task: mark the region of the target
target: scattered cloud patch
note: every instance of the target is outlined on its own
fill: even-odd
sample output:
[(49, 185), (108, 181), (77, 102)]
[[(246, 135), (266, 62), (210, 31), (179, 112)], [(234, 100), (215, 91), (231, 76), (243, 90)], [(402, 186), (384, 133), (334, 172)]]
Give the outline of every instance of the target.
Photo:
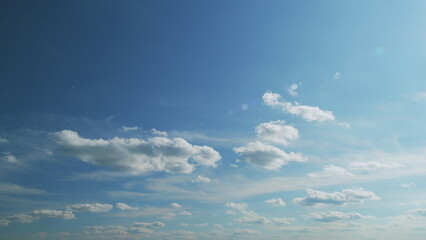
[(84, 204), (78, 204), (68, 205), (66, 208), (70, 210), (82, 212), (109, 212), (113, 207), (113, 205), (111, 204), (92, 203), (86, 203)]
[(353, 170), (368, 171), (374, 171), (382, 169), (383, 169), (401, 168), (405, 166), (401, 164), (395, 162), (383, 163), (372, 161), (368, 162), (355, 162), (351, 164), (349, 168)]
[(336, 80), (340, 78), (342, 74), (339, 72), (335, 72), (333, 78), (334, 79)]
[(203, 176), (204, 175), (198, 175), (195, 179), (191, 180), (193, 183), (210, 183), (211, 181), (211, 179)]
[(401, 183), (401, 186), (405, 188), (409, 188), (417, 186), (415, 185), (417, 184), (410, 182), (412, 183)]
[(344, 168), (332, 165), (328, 165), (320, 172), (309, 173), (308, 176), (312, 178), (330, 177), (345, 176), (352, 176), (353, 174), (348, 171)]
[(183, 211), (179, 212), (179, 215), (187, 216), (191, 216), (193, 214), (190, 212), (186, 211)]
[(416, 209), (412, 209), (405, 212), (404, 215), (415, 216), (426, 216), (426, 208), (418, 208)]
[(271, 205), (276, 207), (281, 206), (285, 206), (285, 203), (283, 199), (279, 198), (273, 198), (275, 199), (266, 200), (265, 202)]
[(133, 222), (133, 225), (142, 227), (147, 228), (158, 228), (167, 226), (164, 224), (166, 223), (161, 222)]
[[(51, 134), (54, 140), (62, 149), (67, 154), (80, 159), (85, 162), (97, 165), (106, 166), (118, 171), (124, 172), (135, 175), (150, 172), (191, 173), (197, 166), (216, 167), (216, 162), (221, 159), (220, 154), (211, 147), (193, 145), (180, 138), (153, 137), (146, 140), (137, 138), (120, 138), (116, 137), (108, 140), (102, 139), (88, 139), (80, 137), (77, 132), (69, 130), (65, 130)], [(189, 163), (191, 159), (195, 164)]]
[(182, 208), (182, 205), (181, 205), (177, 203), (174, 203), (170, 204), (171, 207), (176, 208)]
[(121, 130), (124, 132), (135, 131), (139, 129), (138, 127), (130, 127), (122, 126)]
[(12, 222), (10, 220), (2, 219), (4, 220), (0, 220), (0, 226), (10, 226), (8, 225)]
[(234, 164), (230, 164), (229, 166), (234, 168), (238, 168), (238, 165)]
[(138, 207), (133, 207), (127, 204), (120, 202), (118, 203), (117, 204), (116, 202), (115, 207), (121, 210), (138, 210)]
[(296, 84), (292, 84), (287, 90), (290, 95), (292, 96), (296, 96), (299, 94), (295, 91), (298, 89), (298, 85)]
[(175, 213), (167, 213), (165, 214), (159, 218), (164, 219), (165, 219), (169, 220), (177, 216), (176, 215)]
[(247, 209), (248, 205), (249, 204), (243, 203), (238, 203), (230, 202), (225, 204), (225, 206), (231, 208), (235, 211), (237, 211), (243, 215), (243, 216), (240, 217), (236, 219), (237, 222), (243, 224), (268, 224), (273, 222), (267, 218), (262, 216), (255, 212)]
[(371, 219), (375, 217), (369, 216), (365, 216), (360, 214), (356, 212), (347, 212), (347, 213), (336, 211), (326, 211), (324, 212), (315, 212), (310, 214), (311, 219), (316, 221), (323, 222), (331, 222), (345, 220), (354, 220), (367, 219)]
[(299, 133), (297, 129), (289, 125), (284, 125), (285, 121), (281, 120), (276, 120), (278, 121), (273, 121), (261, 124), (256, 127), (255, 130), (257, 137), (264, 141), (272, 143), (286, 146), (299, 137)]
[(272, 218), (272, 220), (274, 223), (286, 225), (291, 224), (296, 221), (294, 218)]
[(345, 189), (340, 192), (334, 192), (330, 193), (309, 189), (306, 190), (306, 196), (302, 198), (294, 198), (293, 201), (294, 203), (305, 206), (312, 206), (335, 205), (345, 205), (349, 203), (361, 203), (367, 200), (379, 200), (380, 198), (374, 193), (370, 191), (366, 191), (361, 188), (355, 188), (353, 189)]
[(19, 214), (13, 215), (9, 217), (8, 221), (13, 221), (21, 223), (31, 223), (37, 220), (39, 220), (45, 218), (55, 218), (67, 220), (73, 219), (76, 217), (75, 216), (72, 211), (68, 210), (63, 211), (59, 210), (44, 209), (42, 210), (35, 210), (29, 214)]
[(167, 132), (158, 130), (154, 128), (152, 128), (151, 131), (152, 135), (164, 137), (168, 137), (168, 136)]
[(334, 121), (335, 117), (331, 111), (322, 110), (318, 107), (314, 106), (310, 106), (300, 105), (297, 103), (293, 103), (282, 101), (280, 101), (281, 97), (279, 94), (274, 93), (270, 92), (266, 92), (263, 96), (263, 101), (265, 105), (273, 107), (277, 107), (281, 108), (285, 112), (287, 112), (291, 114), (301, 116), (305, 120), (309, 122), (314, 121), (322, 122), (327, 121)]
[(5, 139), (7, 138), (0, 137), (0, 144), (5, 144), (9, 143), (9, 140)]
[(268, 170), (275, 170), (281, 167), (291, 161), (301, 162), (305, 160), (300, 153), (295, 153), (293, 152), (287, 153), (280, 149), (274, 146), (265, 144), (261, 142), (257, 141), (256, 142), (248, 143), (247, 145), (233, 149), (234, 151), (244, 157), (247, 162), (255, 166), (267, 169)]
[(29, 194), (34, 195), (47, 194), (47, 192), (43, 190), (31, 188), (27, 188), (19, 185), (6, 183), (0, 183), (0, 193), (3, 194), (11, 194), (20, 195)]
[(8, 152), (4, 152), (0, 158), (0, 160), (10, 163), (18, 163), (18, 161), (16, 157), (10, 153)]
[(413, 94), (410, 97), (411, 100), (416, 102), (421, 101), (426, 101), (426, 92), (417, 92)]

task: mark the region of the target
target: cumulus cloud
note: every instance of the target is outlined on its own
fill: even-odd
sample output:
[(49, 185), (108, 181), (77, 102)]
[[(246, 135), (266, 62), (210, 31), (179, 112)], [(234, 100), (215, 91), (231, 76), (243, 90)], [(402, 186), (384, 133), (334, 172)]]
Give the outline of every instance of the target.
[(331, 111), (322, 110), (318, 107), (314, 106), (299, 105), (298, 103), (294, 103), (294, 104), (290, 102), (280, 101), (281, 97), (279, 94), (274, 93), (270, 92), (266, 92), (263, 96), (263, 103), (268, 106), (281, 108), (282, 110), (291, 114), (300, 116), (308, 122), (315, 121), (321, 122), (326, 121), (334, 121), (335, 117)]
[(152, 130), (151, 128), (151, 133), (156, 136), (166, 137), (168, 136), (167, 132), (158, 130), (154, 128)]
[(356, 212), (347, 212), (347, 213), (336, 211), (326, 211), (324, 212), (315, 212), (310, 214), (311, 219), (316, 221), (325, 222), (329, 222), (345, 220), (354, 220), (367, 219), (371, 219), (375, 217), (369, 216), (365, 216), (360, 214)]
[(334, 205), (345, 205), (348, 203), (361, 203), (367, 200), (379, 200), (380, 198), (374, 193), (370, 191), (366, 191), (361, 188), (356, 188), (352, 189), (345, 189), (340, 192), (334, 192), (330, 193), (309, 189), (306, 190), (306, 196), (302, 198), (293, 198), (294, 203), (301, 205), (308, 206)]
[(200, 175), (196, 177), (196, 178), (192, 180), (190, 180), (194, 183), (210, 183), (211, 181), (211, 179), (203, 176), (204, 175)]
[(16, 157), (10, 153), (9, 152), (5, 152), (4, 151), (3, 156), (0, 157), (0, 160), (5, 161), (9, 163), (17, 163), (18, 161)]
[(134, 222), (132, 223), (136, 226), (138, 226), (146, 228), (156, 228), (165, 227), (165, 223), (161, 222)]
[(273, 121), (261, 124), (255, 128), (255, 130), (257, 137), (264, 141), (272, 143), (286, 146), (299, 137), (299, 133), (297, 129), (288, 125), (284, 125), (285, 121), (281, 120), (276, 120), (278, 121)]
[(285, 206), (285, 201), (284, 203), (283, 199), (279, 198), (275, 198), (275, 199), (266, 200), (265, 202), (273, 206)]
[(181, 205), (177, 203), (174, 203), (170, 204), (171, 207), (176, 208), (182, 208), (182, 205)]
[(120, 129), (124, 132), (135, 131), (139, 129), (138, 127), (128, 127), (124, 126)]
[(247, 145), (233, 149), (234, 151), (244, 157), (246, 161), (253, 165), (264, 168), (268, 170), (274, 170), (279, 168), (291, 161), (296, 161), (300, 162), (305, 161), (300, 153), (295, 153), (293, 152), (287, 153), (280, 149), (274, 146), (268, 145), (262, 142), (256, 141), (257, 142), (248, 143)]
[(77, 132), (69, 130), (63, 130), (63, 131), (52, 133), (53, 140), (59, 145), (66, 154), (80, 159), (85, 162), (98, 165), (110, 167), (115, 170), (125, 172), (131, 174), (140, 174), (150, 172), (158, 172), (162, 171), (172, 173), (190, 173), (194, 170), (196, 166), (216, 167), (216, 162), (221, 159), (220, 154), (212, 148), (207, 146), (203, 146), (193, 145), (180, 138), (153, 137), (146, 140), (137, 138), (120, 138), (116, 137), (108, 140), (102, 139), (89, 139), (80, 137)]
[(21, 223), (31, 223), (37, 220), (44, 218), (57, 218), (67, 220), (73, 219), (76, 217), (75, 216), (72, 211), (68, 210), (63, 211), (59, 210), (44, 209), (42, 210), (35, 210), (29, 214), (21, 214), (13, 215), (9, 217), (10, 221), (15, 221)]
[(369, 161), (371, 162), (355, 162), (351, 164), (350, 165), (350, 169), (364, 171), (374, 171), (382, 169), (385, 169), (400, 168), (405, 166), (403, 165), (395, 162), (383, 163), (373, 161)]
[(115, 207), (121, 210), (136, 210), (139, 208), (130, 206), (129, 205), (121, 202), (118, 203), (117, 204), (116, 202)]
[(68, 204), (67, 209), (75, 211), (86, 212), (109, 212), (113, 207), (113, 205), (111, 204), (92, 203), (91, 203), (87, 203), (83, 204), (77, 204), (69, 205)]
[(308, 176), (312, 178), (328, 177), (345, 176), (352, 176), (352, 173), (351, 173), (344, 168), (332, 165), (328, 165), (320, 172), (309, 173)]
[(287, 90), (290, 95), (292, 96), (296, 96), (299, 94), (295, 91), (298, 89), (298, 85), (296, 84), (292, 84)]

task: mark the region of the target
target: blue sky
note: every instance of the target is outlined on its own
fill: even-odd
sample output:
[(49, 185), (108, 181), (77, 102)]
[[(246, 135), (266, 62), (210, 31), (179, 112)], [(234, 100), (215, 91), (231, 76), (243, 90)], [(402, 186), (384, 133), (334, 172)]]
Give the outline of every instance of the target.
[(157, 240), (202, 239), (328, 239), (377, 239), (381, 240), (424, 239), (426, 232), (426, 147), (426, 110), (426, 72), (424, 66), (426, 53), (425, 2), (419, 1), (187, 1), (5, 1), (0, 6), (0, 110), (0, 239), (67, 239), (153, 239)]

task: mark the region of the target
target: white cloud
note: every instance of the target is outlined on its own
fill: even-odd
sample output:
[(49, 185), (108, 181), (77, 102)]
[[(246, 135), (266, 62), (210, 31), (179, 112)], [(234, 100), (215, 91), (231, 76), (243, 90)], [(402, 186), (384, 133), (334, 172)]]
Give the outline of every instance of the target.
[(74, 219), (76, 217), (75, 216), (72, 211), (68, 210), (63, 211), (61, 210), (56, 210), (45, 209), (41, 210), (35, 210), (29, 214), (19, 214), (10, 216), (9, 218), (11, 221), (15, 221), (21, 223), (31, 223), (37, 220), (44, 218), (58, 218), (66, 220)]
[(426, 208), (419, 208), (417, 209), (412, 209), (405, 212), (404, 215), (417, 216), (426, 216)]
[(307, 175), (312, 178), (329, 177), (346, 176), (350, 176), (354, 175), (352, 174), (344, 168), (332, 165), (327, 165), (322, 172), (318, 172), (310, 173)]
[(84, 232), (87, 234), (101, 234), (116, 235), (127, 234), (128, 229), (126, 227), (118, 225), (113, 225), (105, 226), (100, 225), (96, 226), (84, 226), (85, 229), (88, 229)]
[(234, 164), (230, 164), (229, 166), (234, 168), (238, 168), (238, 165)]
[(237, 222), (244, 224), (268, 224), (273, 222), (265, 217), (261, 216), (257, 213), (251, 210), (247, 210), (248, 204), (246, 203), (239, 203), (229, 202), (225, 204), (225, 206), (231, 208), (240, 212), (243, 216), (236, 219)]
[(18, 161), (16, 157), (10, 153), (9, 152), (5, 152), (4, 151), (3, 156), (0, 157), (0, 160), (5, 161), (11, 163), (17, 163)]
[(255, 130), (257, 137), (267, 142), (278, 144), (286, 146), (299, 137), (299, 133), (297, 129), (288, 125), (284, 125), (285, 121), (281, 120), (276, 120), (278, 121), (273, 121), (261, 124), (255, 128)]
[(179, 215), (187, 216), (191, 216), (193, 214), (190, 212), (186, 211), (183, 211), (179, 212)]
[(339, 79), (341, 77), (341, 73), (340, 72), (336, 72), (333, 77), (335, 80)]
[(8, 225), (12, 222), (9, 220), (8, 220), (2, 219), (4, 220), (0, 220), (0, 226), (10, 226)]
[(135, 131), (139, 129), (138, 127), (129, 127), (123, 126), (121, 130), (124, 132)]
[(354, 220), (367, 219), (371, 219), (375, 217), (370, 216), (365, 216), (360, 214), (356, 212), (347, 212), (347, 213), (336, 211), (326, 211), (324, 212), (315, 212), (310, 214), (311, 219), (322, 222), (330, 222), (344, 220)]
[[(125, 172), (131, 174), (139, 174), (157, 171), (163, 171), (173, 173), (191, 173), (197, 166), (216, 167), (216, 162), (221, 159), (220, 154), (211, 147), (192, 145), (181, 138), (175, 138), (171, 139), (164, 137), (154, 137), (146, 140), (135, 138), (124, 139), (116, 137), (108, 140), (100, 139), (88, 139), (80, 137), (76, 132), (68, 130), (52, 133), (53, 138), (56, 143), (61, 146), (62, 150), (67, 154), (78, 158), (85, 162), (109, 167), (115, 170)], [(192, 160), (196, 164), (191, 164), (188, 160)]]
[(260, 233), (259, 231), (251, 229), (243, 229), (237, 228), (233, 231), (233, 235), (259, 235)]
[(310, 106), (300, 105), (297, 103), (293, 104), (293, 103), (283, 101), (283, 102), (280, 101), (281, 97), (280, 95), (272, 92), (268, 92), (263, 95), (263, 101), (265, 105), (273, 107), (280, 107), (284, 111), (294, 115), (299, 115), (308, 122), (315, 121), (321, 122), (326, 121), (334, 121), (335, 117), (331, 111), (322, 110), (315, 106)]
[(426, 99), (426, 92), (419, 92), (412, 94), (410, 97), (412, 101), (425, 101)]
[(377, 195), (370, 191), (366, 191), (361, 188), (356, 188), (352, 189), (345, 189), (340, 192), (334, 192), (330, 193), (309, 189), (306, 190), (307, 195), (302, 198), (293, 198), (294, 203), (301, 205), (308, 206), (334, 205), (345, 205), (348, 203), (361, 203), (367, 200), (378, 200), (380, 199)]
[(285, 206), (285, 201), (284, 203), (283, 199), (279, 198), (275, 198), (275, 199), (266, 200), (265, 202), (273, 206)]
[(401, 183), (401, 186), (407, 188), (415, 187), (416, 185), (417, 184), (410, 182), (412, 183)]
[(176, 214), (169, 212), (170, 213), (166, 213), (161, 217), (159, 218), (163, 219), (167, 219), (168, 220), (173, 218), (177, 215)]
[(374, 161), (369, 161), (371, 162), (355, 162), (351, 164), (350, 165), (350, 169), (364, 171), (375, 171), (381, 169), (385, 169), (400, 168), (405, 166), (396, 162), (382, 163)]
[(0, 137), (0, 144), (6, 144), (10, 142), (6, 139), (2, 137)]
[(177, 203), (173, 203), (169, 205), (172, 206), (174, 208), (182, 208), (182, 205), (181, 205)]
[(43, 190), (31, 188), (27, 188), (19, 185), (6, 183), (0, 183), (0, 193), (3, 194), (37, 194), (35, 195), (43, 194), (47, 194), (47, 192)]
[(211, 179), (203, 176), (204, 175), (200, 175), (196, 177), (196, 178), (192, 180), (190, 180), (194, 183), (210, 183), (211, 181)]
[(235, 152), (243, 156), (246, 161), (253, 165), (264, 168), (270, 170), (274, 170), (279, 168), (291, 161), (296, 161), (300, 162), (304, 160), (301, 154), (292, 152), (287, 153), (280, 149), (274, 146), (268, 145), (261, 142), (255, 141), (257, 142), (248, 143), (247, 145), (233, 149)]
[(67, 208), (68, 209), (75, 211), (86, 212), (109, 212), (113, 207), (113, 205), (111, 204), (92, 203), (91, 203), (88, 203), (84, 204), (78, 204), (68, 205)]
[(298, 85), (297, 84), (293, 84), (290, 86), (291, 87), (287, 89), (288, 93), (292, 96), (296, 96), (299, 94), (295, 91), (298, 89)]
[(156, 136), (166, 137), (168, 136), (167, 132), (158, 130), (154, 128), (152, 128), (151, 131), (152, 134)]
[(272, 221), (279, 224), (284, 224), (286, 225), (291, 224), (295, 221), (297, 221), (293, 218), (272, 218)]
[(116, 202), (115, 207), (121, 210), (137, 210), (138, 208), (139, 207), (134, 207), (130, 206), (127, 204), (120, 202), (118, 203), (117, 204)]
[(136, 226), (138, 226), (146, 228), (156, 228), (165, 227), (165, 224), (162, 222), (134, 222), (132, 223)]

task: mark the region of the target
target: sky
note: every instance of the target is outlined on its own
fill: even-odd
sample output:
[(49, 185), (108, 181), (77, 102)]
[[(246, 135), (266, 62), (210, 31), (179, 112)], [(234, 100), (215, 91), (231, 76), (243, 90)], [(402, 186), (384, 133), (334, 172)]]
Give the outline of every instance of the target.
[(426, 67), (425, 1), (338, 1), (254, 0), (216, 1), (195, 0), (125, 1), (6, 1), (0, 4), (0, 238), (14, 240), (109, 240), (116, 239), (179, 240), (183, 239), (260, 240), (371, 240), (426, 239)]

